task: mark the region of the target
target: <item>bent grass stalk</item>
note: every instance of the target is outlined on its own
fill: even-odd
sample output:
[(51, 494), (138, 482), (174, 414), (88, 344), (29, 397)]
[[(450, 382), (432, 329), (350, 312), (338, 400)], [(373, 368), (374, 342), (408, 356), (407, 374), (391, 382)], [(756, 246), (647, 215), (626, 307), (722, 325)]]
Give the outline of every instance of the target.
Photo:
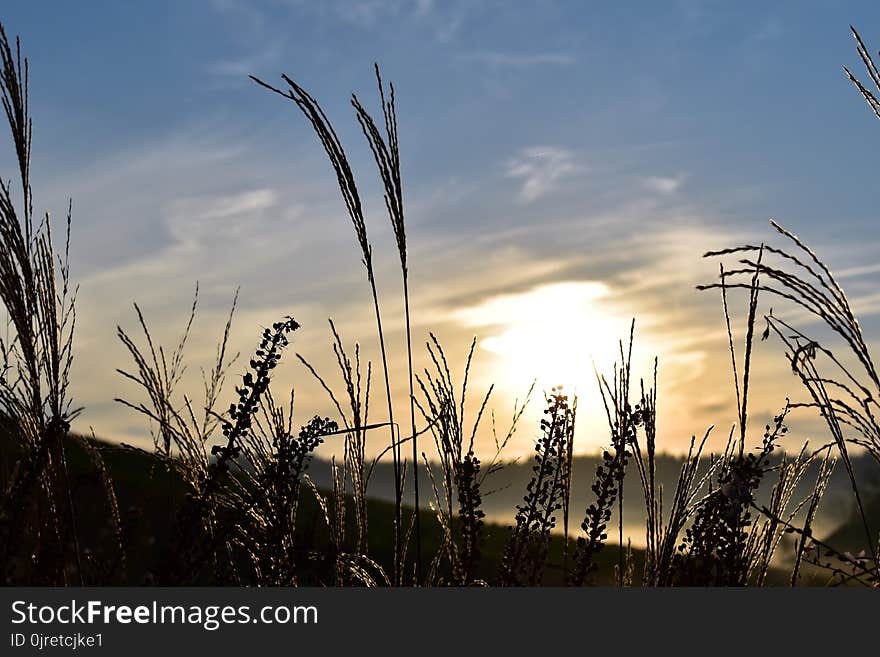
[(337, 176), (338, 185), (349, 216), (353, 224), (362, 255), (362, 261), (366, 269), (374, 308), (382, 362), (389, 421), (395, 482), (395, 540), (394, 579), (398, 584), (402, 583), (403, 571), (402, 557), (403, 551), (402, 504), (402, 486), (405, 475), (400, 450), (400, 443), (396, 433), (388, 362), (377, 288), (372, 260), (372, 247), (368, 239), (360, 195), (347, 157), (335, 130), (317, 100), (285, 74), (282, 79), (289, 85), (289, 91), (283, 91), (255, 77), (250, 76), (257, 84), (295, 103), (309, 121), (324, 149)]

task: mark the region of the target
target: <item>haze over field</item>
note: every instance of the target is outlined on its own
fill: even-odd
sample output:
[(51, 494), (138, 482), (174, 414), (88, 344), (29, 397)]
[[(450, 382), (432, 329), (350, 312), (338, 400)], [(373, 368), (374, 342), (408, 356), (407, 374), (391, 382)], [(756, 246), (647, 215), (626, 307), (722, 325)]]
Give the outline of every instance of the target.
[[(389, 340), (395, 399), (406, 399), (407, 380), (397, 258), (372, 164), (347, 99), (351, 91), (374, 101), (373, 61), (397, 89), (409, 239), (414, 338), (419, 346), (433, 330), (460, 371), (472, 336), (479, 335), (471, 386), (473, 401), (494, 382), (493, 406), (501, 427), (535, 378), (539, 391), (508, 453), (530, 452), (545, 388), (562, 383), (580, 393), (577, 451), (591, 453), (608, 439), (592, 367), (607, 370), (636, 316), (636, 373), (650, 378), (653, 356), (659, 356), (659, 445), (673, 452), (714, 423), (724, 438), (736, 414), (719, 294), (693, 290), (717, 276), (717, 263), (699, 258), (704, 251), (770, 235), (770, 216), (815, 245), (846, 288), (872, 344), (880, 337), (874, 168), (876, 126), (839, 67), (858, 64), (847, 20), (875, 42), (880, 31), (880, 6), (823, 2), (752, 3), (676, 2), (632, 12), (596, 3), (542, 1), (529, 3), (366, 0), (359, 2), (159, 2), (130, 7), (105, 2), (54, 6), (51, 14), (32, 2), (6, 0), (3, 19), (22, 35), (31, 60), (35, 196), (58, 221), (73, 196), (72, 272), (80, 292), (73, 393), (86, 410), (75, 428), (142, 445), (149, 439), (145, 422), (110, 399), (137, 394), (114, 370), (129, 365), (114, 326), (136, 327), (131, 301), (138, 301), (160, 341), (174, 344), (185, 323), (197, 279), (201, 304), (189, 345), (189, 390), (200, 390), (199, 364), (208, 367), (236, 286), (242, 286), (230, 344), (245, 355), (255, 348), (260, 328), (289, 313), (302, 324), (293, 346), (336, 382), (327, 318), (332, 316), (346, 343), (361, 342), (367, 356), (378, 362), (369, 292), (334, 177), (312, 132), (294, 108), (269, 96), (246, 77), (249, 73), (274, 81), (284, 71), (317, 96), (338, 128), (361, 181)], [(751, 415), (762, 425), (801, 390), (772, 339), (756, 346)], [(324, 393), (291, 354), (277, 374), (278, 384), (295, 385), (300, 419), (332, 412)], [(382, 386), (374, 385), (371, 416), (383, 420)], [(0, 148), (0, 170), (11, 171), (10, 148)], [(803, 413), (793, 428), (820, 427)], [(793, 432), (798, 445), (809, 433)]]

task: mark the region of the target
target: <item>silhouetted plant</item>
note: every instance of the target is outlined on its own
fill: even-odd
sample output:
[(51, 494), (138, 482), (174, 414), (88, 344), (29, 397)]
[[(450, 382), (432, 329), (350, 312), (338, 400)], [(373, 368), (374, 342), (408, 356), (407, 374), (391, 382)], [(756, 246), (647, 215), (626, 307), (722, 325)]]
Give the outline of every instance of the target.
[[(859, 34), (855, 28), (850, 26), (853, 35), (857, 43), (857, 50), (869, 76), (876, 89), (880, 92), (880, 72), (877, 68), (870, 53), (865, 46)], [(880, 103), (875, 94), (861, 83), (850, 71), (845, 65), (844, 70), (847, 76), (860, 92), (877, 117), (880, 118)]]
[[(770, 311), (766, 318), (765, 340), (772, 331), (785, 346), (791, 369), (800, 379), (811, 398), (811, 402), (791, 404), (793, 408), (802, 407), (816, 408), (824, 418), (848, 475), (874, 569), (880, 578), (880, 547), (875, 548), (876, 534), (869, 524), (847, 446), (848, 442), (863, 448), (880, 464), (880, 428), (876, 420), (880, 390), (880, 379), (857, 319), (842, 288), (830, 270), (804, 242), (772, 220), (771, 225), (794, 246), (793, 252), (782, 248), (748, 245), (706, 253), (710, 257), (747, 254), (759, 250), (758, 262), (742, 257), (739, 262), (746, 267), (726, 272), (722, 269), (720, 283), (700, 288), (722, 287), (746, 287), (740, 280), (743, 274), (754, 272), (755, 281), (759, 272), (773, 284), (761, 284), (760, 289), (790, 302), (820, 320), (842, 340), (858, 364), (853, 368), (828, 348)], [(850, 27), (857, 44), (857, 51), (874, 86), (880, 91), (880, 73), (857, 31)], [(864, 85), (844, 66), (847, 77), (855, 85), (877, 117), (880, 118), (880, 103), (874, 93)], [(760, 255), (766, 252), (777, 257), (780, 263), (776, 266), (762, 265)], [(856, 436), (846, 436), (847, 429), (855, 430)]]
[(575, 398), (570, 404), (568, 398), (560, 389), (554, 388), (547, 399), (547, 406), (540, 424), (542, 435), (536, 444), (532, 476), (527, 484), (523, 504), (518, 505), (514, 525), (503, 556), (498, 582), (503, 586), (527, 585), (534, 586), (541, 584), (549, 551), (550, 533), (556, 527), (558, 511), (569, 503), (564, 499), (570, 492), (571, 447), (573, 441), (577, 402)]
[(196, 285), (193, 303), (181, 337), (176, 346), (170, 351), (155, 343), (145, 317), (136, 302), (134, 308), (145, 346), (141, 347), (130, 334), (118, 326), (117, 335), (131, 357), (134, 367), (132, 371), (118, 369), (118, 373), (138, 386), (146, 396), (146, 402), (133, 403), (121, 398), (115, 400), (149, 419), (156, 454), (165, 462), (166, 468), (172, 468), (181, 474), (188, 485), (194, 490), (205, 475), (209, 462), (209, 443), (213, 441), (223, 419), (217, 409), (229, 368), (238, 360), (238, 354), (228, 354), (228, 341), (238, 296), (236, 291), (216, 352), (214, 362), (209, 372), (203, 372), (203, 400), (198, 406), (188, 397), (177, 400), (177, 388), (185, 371), (184, 352), (196, 313), (198, 302), (198, 285)]
[(686, 530), (684, 539), (679, 549), (683, 556), (676, 583), (689, 585), (742, 586), (748, 584), (749, 558), (747, 550), (750, 526), (753, 522), (751, 511), (756, 492), (766, 471), (768, 458), (775, 448), (777, 442), (787, 431), (784, 421), (789, 409), (787, 405), (782, 413), (774, 418), (773, 427), (767, 426), (760, 451), (756, 453), (741, 454), (738, 447), (727, 450), (718, 471), (717, 487), (702, 503), (696, 511), (693, 526)]
[(282, 586), (294, 586), (298, 584), (298, 568), (301, 555), (306, 547), (297, 543), (296, 521), (300, 498), (302, 481), (314, 452), (327, 436), (338, 432), (338, 425), (328, 418), (314, 417), (296, 433), (293, 429), (293, 392), (286, 411), (275, 403), (271, 390), (267, 390), (260, 399), (261, 413), (255, 417), (253, 430), (246, 434), (242, 443), (242, 454), (246, 467), (239, 468), (239, 476), (245, 478), (246, 504), (253, 519), (254, 529), (253, 536), (248, 536), (244, 551), (252, 559), (256, 582), (261, 585)]
[[(384, 131), (353, 95), (352, 105), (379, 172), (402, 271), (409, 378), (411, 436), (402, 438), (396, 428), (381, 312), (361, 199), (342, 143), (316, 100), (285, 75), (288, 92), (254, 81), (294, 102), (309, 121), (329, 157), (358, 240), (372, 294), (388, 405), (388, 423), (368, 424), (372, 366), (362, 372), (360, 347), (347, 352), (332, 320), (333, 349), (345, 389), (348, 410), (308, 360), (297, 354), (330, 396), (342, 422), (317, 416), (294, 432), (293, 391), (286, 409), (277, 405), (270, 389), (271, 376), (299, 323), (289, 317), (267, 328), (226, 413), (216, 411), (231, 362), (227, 348), (235, 300), (211, 370), (204, 374), (204, 404), (177, 395), (185, 369), (183, 354), (196, 314), (198, 288), (180, 342), (170, 352), (155, 344), (139, 307), (135, 307), (145, 347), (117, 328), (135, 368), (122, 374), (143, 389), (144, 403), (121, 402), (151, 420), (156, 466), (180, 477), (187, 496), (173, 511), (171, 540), (161, 546), (160, 584), (212, 583), (293, 586), (311, 582), (324, 585), (487, 584), (479, 576), (484, 547), (486, 478), (504, 465), (499, 458), (526, 407), (515, 405), (510, 429), (486, 461), (476, 455), (475, 440), (494, 388), (487, 389), (472, 422), (464, 417), (475, 339), (470, 346), (460, 387), (455, 384), (443, 348), (432, 333), (427, 348), (431, 364), (420, 377), (413, 373), (407, 244), (394, 88), (386, 89), (376, 68)], [(597, 376), (610, 431), (611, 448), (603, 451), (579, 537), (571, 550), (569, 532), (576, 400), (553, 388), (540, 427), (531, 475), (503, 554), (497, 583), (507, 586), (543, 584), (546, 570), (558, 567), (550, 548), (562, 513), (562, 580), (574, 586), (589, 583), (618, 504), (616, 584), (636, 584), (634, 552), (623, 536), (623, 496), (628, 463), (635, 463), (646, 504), (645, 585), (765, 585), (783, 534), (797, 536), (790, 583), (799, 583), (804, 564), (830, 572), (832, 583), (878, 585), (880, 569), (848, 450), (853, 445), (864, 448), (880, 463), (880, 428), (877, 423), (880, 380), (858, 322), (843, 291), (825, 264), (798, 238), (774, 223), (776, 230), (795, 245), (793, 252), (761, 243), (706, 254), (741, 258), (734, 269), (720, 268), (719, 283), (701, 287), (721, 289), (736, 395), (736, 419), (724, 454), (705, 463), (702, 455), (711, 426), (701, 441), (692, 438), (667, 515), (656, 473), (657, 423), (657, 360), (651, 388), (642, 383), (638, 404), (631, 405), (633, 329), (610, 378)], [(17, 208), (10, 183), (0, 182), (0, 295), (13, 336), (0, 341), (0, 430), (14, 439), (18, 464), (5, 480), (0, 516), (0, 563), (6, 583), (51, 584), (100, 584), (127, 579), (126, 535), (111, 474), (94, 442), (70, 436), (70, 422), (77, 414), (68, 396), (76, 292), (69, 287), (68, 246), (56, 253), (49, 222), (34, 222), (30, 182), (31, 128), (27, 105), (27, 64), (0, 27), (0, 90), (16, 153), (23, 201)], [(776, 334), (812, 402), (788, 404), (766, 429), (759, 449), (745, 454), (753, 347), (761, 292), (771, 293), (818, 317), (844, 341), (857, 365), (853, 367), (770, 311), (762, 339)], [(838, 551), (813, 536), (813, 521), (834, 466), (833, 447), (845, 464), (869, 546), (857, 554)], [(391, 577), (370, 555), (367, 489), (374, 467), (388, 451), (392, 452), (395, 496)], [(80, 541), (73, 487), (68, 479), (66, 446), (75, 444), (89, 457), (91, 481), (105, 500), (107, 540), (99, 545), (91, 534)], [(818, 408), (834, 441), (809, 454), (805, 446), (792, 457), (771, 458), (787, 432), (785, 421), (791, 408)], [(422, 571), (422, 534), (419, 516), (419, 458), (430, 476), (442, 537), (427, 572)], [(322, 489), (306, 474), (315, 451), (333, 436), (344, 440), (342, 459), (330, 458), (330, 490)], [(297, 521), (304, 483), (311, 489), (330, 536), (321, 546)], [(727, 293), (734, 288), (749, 291), (743, 361), (734, 347)], [(407, 468), (402, 448), (411, 440), (415, 504), (408, 530), (403, 505)], [(390, 427), (390, 444), (367, 466), (365, 455), (368, 431)], [(417, 438), (430, 430), (439, 461), (437, 478)], [(806, 499), (794, 500), (797, 486), (820, 458), (816, 482)], [(853, 31), (870, 79), (880, 91), (880, 75), (857, 33)], [(880, 118), (877, 96), (845, 71)], [(410, 581), (407, 554), (410, 532), (415, 536), (414, 576)], [(759, 503), (758, 489), (776, 473), (767, 501)], [(416, 431), (416, 407), (427, 424)]]
[[(362, 204), (354, 176), (342, 145), (333, 126), (315, 98), (284, 74), (283, 79), (289, 87), (289, 91), (283, 91), (264, 82), (254, 76), (250, 76), (256, 83), (294, 102), (309, 121), (324, 148), (336, 175), (342, 197), (356, 234), (372, 295), (382, 362), (389, 420), (391, 448), (395, 477), (395, 540), (394, 579), (397, 584), (402, 584), (404, 547), (403, 538), (402, 499), (405, 475), (405, 465), (402, 457), (400, 441), (396, 434), (387, 353), (372, 259), (372, 247), (368, 239)], [(397, 154), (396, 119), (392, 103), (387, 108), (383, 99), (383, 106), (395, 159), (387, 162), (379, 158), (380, 171), (390, 177), (386, 182), (394, 186), (386, 200), (400, 250), (402, 267), (406, 273), (405, 242), (399, 172), (399, 158)], [(368, 139), (379, 139), (370, 143), (372, 148), (385, 148), (380, 134), (367, 131)], [(361, 107), (358, 112), (359, 121), (365, 121), (366, 114)], [(355, 108), (360, 107), (354, 97)]]
[[(841, 552), (812, 535), (809, 531), (790, 523), (786, 523), (785, 519), (775, 518), (778, 522), (786, 527), (785, 531), (796, 534), (805, 541), (805, 546), (802, 556), (803, 563), (811, 564), (814, 568), (830, 573), (829, 585), (834, 586), (854, 584), (876, 588), (880, 585), (880, 580), (864, 549), (855, 555), (848, 551)], [(760, 512), (772, 517), (771, 510), (761, 507)]]
[[(396, 241), (402, 274), (410, 408), (413, 475), (413, 507), (418, 510), (420, 503), (418, 433), (416, 428), (409, 285), (409, 266), (407, 254), (407, 240), (403, 201), (403, 190), (394, 86), (390, 83), (387, 101), (379, 67), (375, 64), (375, 72), (384, 121), (385, 135), (380, 131), (371, 115), (366, 111), (354, 93), (351, 100), (364, 135), (370, 147), (383, 184), (385, 205)], [(415, 579), (417, 584), (423, 583), (420, 515), (416, 513), (414, 517), (416, 566)]]
[[(77, 436), (79, 444), (87, 455), (92, 469), (91, 475), (96, 484), (96, 497), (107, 506), (106, 528), (114, 540), (101, 540), (101, 532), (88, 536), (88, 543), (83, 549), (83, 585), (97, 585), (114, 584), (128, 579), (126, 539), (114, 482), (98, 446), (97, 440), (92, 432), (91, 439)], [(95, 514), (94, 508), (90, 513)]]
[(368, 469), (365, 454), (368, 431), (385, 427), (384, 423), (370, 425), (368, 419), (372, 377), (371, 362), (366, 363), (366, 373), (362, 372), (360, 345), (355, 344), (353, 361), (348, 354), (334, 323), (331, 319), (329, 323), (333, 339), (333, 351), (343, 383), (348, 403), (348, 410), (344, 410), (339, 400), (325, 379), (305, 357), (298, 353), (297, 357), (320, 384), (329, 397), (339, 415), (345, 429), (345, 444), (342, 471), (343, 479), (348, 479), (354, 508), (357, 535), (356, 542), (356, 552), (365, 555), (369, 554), (368, 539), (367, 486), (372, 468), (376, 461)]
[[(837, 460), (831, 458), (831, 447), (824, 451), (823, 459), (821, 463), (816, 485), (810, 497), (804, 520), (801, 534), (797, 538), (795, 549), (794, 562), (790, 581), (792, 586), (797, 585), (801, 573), (800, 568), (809, 544), (808, 537), (812, 535), (813, 524), (822, 498), (829, 482)], [(786, 532), (791, 531), (789, 525), (784, 523)], [(769, 515), (763, 508), (764, 515)]]
[[(662, 502), (662, 491), (646, 494), (646, 500), (653, 500), (652, 507), (656, 509), (656, 515), (647, 515), (647, 527), (649, 535), (653, 532), (656, 537), (649, 540), (645, 558), (645, 571), (642, 583), (647, 586), (671, 586), (677, 574), (677, 548), (680, 542), (679, 537), (696, 510), (702, 502), (702, 492), (706, 487), (719, 462), (712, 462), (701, 471), (702, 454), (712, 429), (710, 426), (698, 443), (695, 436), (691, 438), (688, 451), (683, 460), (672, 498), (668, 514), (666, 514)], [(636, 448), (637, 459), (641, 458)]]
[(581, 527), (586, 536), (578, 537), (574, 553), (573, 566), (569, 576), (569, 585), (584, 586), (588, 575), (596, 569), (595, 556), (603, 547), (608, 537), (607, 528), (612, 516), (613, 507), (618, 495), (619, 485), (625, 475), (628, 453), (624, 450), (611, 452), (603, 449), (602, 462), (597, 468), (594, 482), (591, 488), (596, 496), (596, 501), (588, 506)]
[[(811, 401), (791, 403), (791, 408), (815, 408), (824, 419), (848, 476), (873, 563), (880, 568), (874, 548), (875, 536), (869, 526), (849, 451), (850, 444), (863, 448), (880, 464), (880, 429), (875, 418), (880, 408), (876, 397), (880, 391), (880, 380), (858, 321), (843, 290), (829, 269), (805, 243), (775, 222), (771, 222), (774, 229), (794, 245), (794, 252), (769, 245), (747, 245), (706, 253), (707, 257), (740, 255), (739, 267), (727, 270), (722, 267), (719, 283), (699, 286), (699, 289), (748, 289), (751, 297), (760, 291), (777, 297), (818, 318), (843, 340), (858, 365), (857, 370), (822, 344), (771, 311), (764, 318), (766, 325), (762, 340), (775, 333), (785, 349), (785, 357), (809, 394)], [(764, 254), (777, 258), (777, 262), (770, 263)], [(752, 259), (747, 254), (758, 252), (758, 258)], [(755, 318), (755, 312), (750, 310), (750, 317)], [(856, 434), (847, 436), (848, 430)]]
[[(230, 404), (227, 414), (218, 418), (225, 442), (211, 447), (212, 459), (206, 459), (201, 470), (190, 483), (192, 487), (174, 522), (174, 536), (164, 556), (160, 581), (187, 582), (206, 566), (205, 560), (213, 560), (218, 550), (228, 549), (227, 542), (230, 522), (222, 520), (227, 495), (230, 469), (241, 455), (243, 442), (252, 429), (254, 415), (258, 412), (261, 400), (268, 388), (271, 373), (281, 359), (282, 352), (289, 342), (287, 335), (299, 328), (299, 323), (288, 317), (264, 329), (259, 346), (250, 362), (250, 371), (243, 375), (241, 385), (236, 388), (239, 402)], [(134, 407), (155, 420), (159, 417), (142, 406)], [(165, 407), (171, 407), (171, 400), (165, 399), (160, 402)], [(227, 560), (224, 565), (233, 567)], [(197, 425), (193, 415), (192, 424)], [(126, 335), (120, 329), (120, 336)], [(134, 346), (130, 339), (127, 344)]]
[[(484, 513), (481, 508), (482, 500), (481, 484), (483, 480), (480, 461), (474, 453), (474, 439), (493, 390), (491, 386), (483, 398), (471, 429), (465, 426), (465, 408), (470, 370), (476, 342), (475, 338), (471, 343), (465, 364), (460, 393), (456, 391), (445, 353), (437, 337), (432, 334), (426, 347), (434, 367), (416, 378), (424, 400), (415, 402), (425, 419), (434, 438), (442, 474), (442, 493), (435, 488), (438, 517), (445, 532), (445, 540), (435, 560), (445, 555), (451, 565), (453, 582), (459, 585), (474, 584), (476, 566), (479, 561)], [(453, 522), (456, 512), (460, 523), (460, 541), (456, 536)], [(432, 572), (438, 567), (435, 562)]]
[(0, 571), (5, 582), (56, 585), (82, 583), (82, 563), (76, 528), (76, 512), (68, 478), (66, 449), (71, 421), (79, 414), (68, 394), (75, 316), (76, 290), (70, 288), (68, 260), (71, 210), (67, 212), (67, 238), (63, 251), (56, 250), (48, 212), (40, 223), (34, 220), (30, 170), (32, 126), (28, 105), (28, 59), (23, 59), (18, 38), (13, 48), (0, 24), (0, 95), (15, 151), (22, 202), (16, 205), (11, 181), (0, 180), (0, 299), (7, 319), (7, 338), (0, 338), (0, 415), (20, 456), (7, 482), (0, 506)]
[(632, 454), (630, 450), (636, 440), (637, 427), (643, 422), (641, 409), (633, 409), (629, 403), (634, 322), (630, 329), (628, 345), (625, 352), (623, 341), (619, 343), (620, 361), (615, 364), (611, 382), (596, 373), (609, 427), (613, 451), (603, 450), (602, 461), (597, 468), (592, 490), (596, 496), (596, 501), (588, 506), (581, 527), (586, 536), (578, 537), (574, 553), (574, 563), (567, 582), (572, 585), (583, 585), (589, 575), (596, 567), (594, 559), (607, 539), (607, 527), (612, 515), (614, 503), (618, 501), (619, 527), (619, 547), (618, 574), (621, 585), (625, 567), (622, 531), (622, 506), (623, 484), (628, 461)]

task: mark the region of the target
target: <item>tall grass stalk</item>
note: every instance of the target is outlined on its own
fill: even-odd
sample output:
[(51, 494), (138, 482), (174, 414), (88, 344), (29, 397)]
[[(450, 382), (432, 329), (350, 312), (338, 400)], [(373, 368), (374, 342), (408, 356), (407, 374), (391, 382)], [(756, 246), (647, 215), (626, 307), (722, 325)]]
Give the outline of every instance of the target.
[(367, 362), (365, 375), (363, 374), (359, 345), (355, 344), (353, 361), (348, 354), (334, 323), (330, 319), (329, 323), (333, 339), (333, 350), (346, 393), (348, 404), (347, 412), (325, 379), (305, 357), (298, 352), (297, 356), (328, 394), (338, 413), (346, 432), (343, 463), (343, 475), (349, 480), (354, 508), (357, 534), (356, 547), (359, 554), (369, 555), (368, 534), (367, 492), (370, 470), (366, 467), (365, 450), (368, 432), (373, 429), (384, 428), (385, 424), (369, 425), (369, 407), (372, 377), (371, 362)]
[[(416, 377), (424, 401), (415, 403), (427, 422), (434, 439), (442, 475), (442, 487), (433, 484), (438, 518), (444, 530), (445, 540), (438, 553), (438, 557), (444, 554), (451, 566), (453, 581), (460, 586), (474, 584), (476, 566), (479, 560), (484, 513), (481, 508), (483, 475), (481, 463), (474, 450), (474, 442), (493, 389), (489, 388), (483, 398), (472, 425), (465, 420), (465, 412), (469, 377), (476, 341), (472, 341), (465, 363), (460, 392), (456, 389), (444, 350), (434, 334), (426, 345), (434, 370), (426, 368), (422, 375)], [(456, 511), (461, 532), (456, 536)], [(436, 570), (439, 559), (432, 570)]]
[(385, 133), (384, 137), (373, 119), (353, 93), (351, 101), (360, 125), (372, 152), (384, 189), (384, 201), (395, 238), (401, 267), (403, 291), (410, 408), (413, 478), (414, 532), (415, 538), (415, 577), (417, 586), (423, 582), (422, 559), (421, 522), (418, 510), (420, 506), (418, 435), (416, 429), (412, 343), (406, 225), (404, 213), (400, 155), (394, 86), (390, 83), (387, 101), (378, 63), (374, 67), (384, 121)]
[(0, 24), (0, 96), (11, 135), (18, 167), (21, 203), (15, 203), (12, 183), (0, 179), (0, 298), (10, 332), (0, 342), (3, 361), (0, 372), (0, 416), (12, 429), (9, 434), (23, 454), (6, 487), (0, 508), (0, 565), (4, 580), (59, 584), (82, 583), (82, 565), (74, 506), (67, 467), (66, 447), (71, 422), (80, 411), (73, 407), (68, 391), (73, 354), (76, 290), (70, 286), (68, 258), (70, 239), (71, 206), (68, 206), (66, 243), (60, 251), (55, 247), (49, 214), (39, 223), (34, 218), (31, 178), (32, 125), (28, 105), (28, 60), (22, 56), (18, 38), (13, 47)]
[[(870, 53), (864, 44), (858, 32), (854, 27), (850, 26), (851, 31), (857, 44), (857, 51), (870, 78), (877, 91), (880, 92), (880, 73)], [(854, 84), (868, 104), (876, 116), (880, 119), (880, 101), (875, 93), (862, 84), (851, 72), (847, 66), (842, 67), (850, 81)]]
[(849, 352), (848, 357), (842, 357), (795, 325), (796, 319), (784, 319), (771, 311), (763, 317), (766, 324), (762, 339), (775, 335), (784, 347), (786, 359), (808, 393), (810, 401), (792, 403), (791, 408), (815, 408), (824, 419), (848, 476), (856, 507), (874, 565), (880, 573), (880, 565), (875, 548), (876, 535), (870, 526), (852, 463), (849, 446), (854, 445), (863, 448), (880, 464), (880, 426), (876, 419), (879, 411), (880, 379), (859, 323), (844, 291), (828, 267), (801, 239), (772, 220), (771, 227), (792, 246), (785, 248), (764, 244), (758, 246), (750, 244), (708, 252), (705, 257), (738, 257), (737, 265), (732, 268), (722, 268), (719, 283), (698, 286), (698, 289), (747, 289), (750, 296), (750, 326), (755, 322), (756, 312), (751, 301), (759, 291), (788, 302), (799, 315), (818, 319), (840, 339)]
[[(402, 499), (405, 468), (401, 455), (400, 443), (395, 422), (388, 361), (378, 295), (372, 259), (372, 247), (368, 239), (362, 204), (353, 173), (342, 145), (329, 119), (316, 99), (286, 75), (282, 75), (283, 79), (290, 89), (283, 91), (255, 77), (250, 76), (257, 84), (281, 96), (294, 102), (308, 120), (324, 149), (336, 174), (339, 187), (347, 211), (354, 227), (370, 287), (376, 320), (386, 394), (395, 481), (395, 537), (394, 582), (402, 583), (404, 569), (402, 561), (403, 547)], [(400, 209), (402, 221), (402, 204)]]

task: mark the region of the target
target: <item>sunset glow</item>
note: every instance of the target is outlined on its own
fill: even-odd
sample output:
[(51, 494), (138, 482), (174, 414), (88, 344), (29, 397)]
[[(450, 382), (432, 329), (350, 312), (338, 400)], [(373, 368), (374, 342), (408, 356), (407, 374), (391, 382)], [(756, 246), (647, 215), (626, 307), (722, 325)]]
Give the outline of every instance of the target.
[(535, 380), (539, 388), (544, 389), (560, 386), (575, 392), (595, 388), (594, 364), (599, 371), (605, 371), (615, 360), (619, 340), (627, 335), (629, 320), (616, 314), (609, 306), (610, 289), (602, 283), (588, 282), (561, 282), (544, 285), (519, 293), (501, 295), (491, 298), (476, 306), (460, 310), (455, 314), (466, 326), (478, 328), (484, 337), (480, 340), (480, 347), (496, 356), (498, 380), (528, 381)]

